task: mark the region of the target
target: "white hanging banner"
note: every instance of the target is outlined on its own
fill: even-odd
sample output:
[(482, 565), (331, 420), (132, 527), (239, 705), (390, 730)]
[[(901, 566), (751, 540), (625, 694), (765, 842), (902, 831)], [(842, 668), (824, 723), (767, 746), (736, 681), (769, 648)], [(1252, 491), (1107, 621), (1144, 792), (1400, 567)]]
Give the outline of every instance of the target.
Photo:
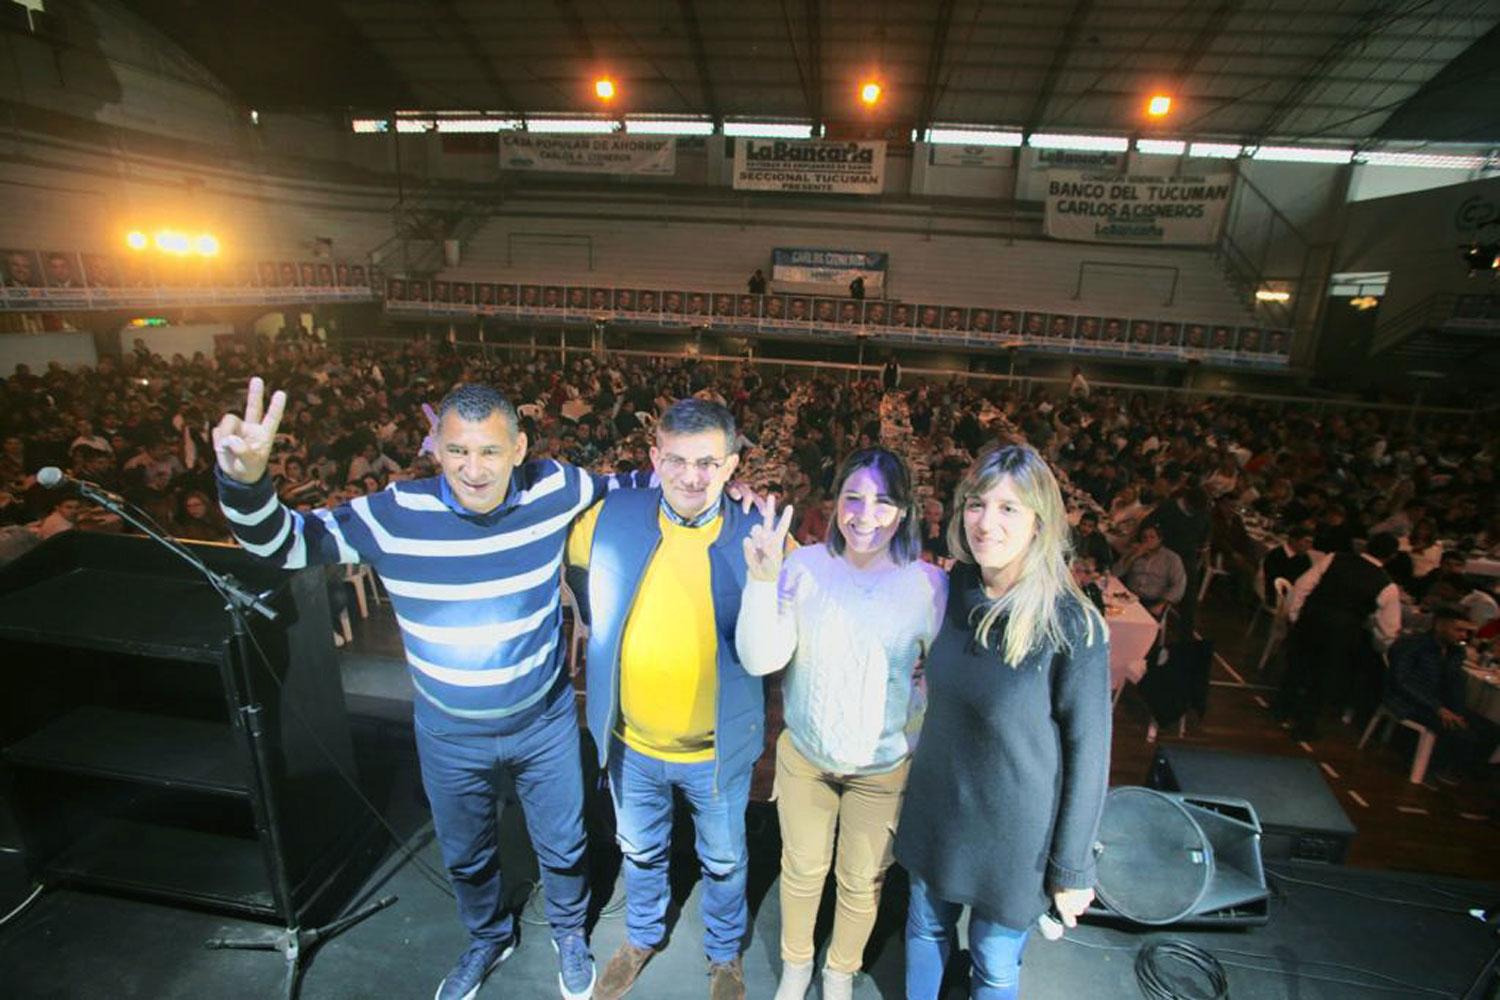
[(627, 134), (595, 135), (540, 135), (521, 132), (502, 132), (500, 136), (500, 166), (506, 170), (649, 175), (673, 175), (676, 171), (676, 142), (674, 137), (631, 136)]
[(1045, 233), (1051, 238), (1102, 243), (1174, 245), (1207, 245), (1217, 242), (1232, 189), (1232, 174), (1178, 176), (1124, 175), (1068, 170), (1048, 170), (1045, 204)]
[(735, 141), (733, 187), (738, 190), (750, 190), (872, 195), (880, 195), (883, 189), (886, 143), (882, 141), (846, 141), (759, 139), (741, 137)]

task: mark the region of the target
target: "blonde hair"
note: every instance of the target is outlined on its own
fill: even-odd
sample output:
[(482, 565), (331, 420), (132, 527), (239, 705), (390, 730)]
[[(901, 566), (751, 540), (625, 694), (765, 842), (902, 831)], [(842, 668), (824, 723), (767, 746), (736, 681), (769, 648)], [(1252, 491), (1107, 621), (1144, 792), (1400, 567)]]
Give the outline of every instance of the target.
[(959, 561), (974, 563), (964, 527), (964, 510), (969, 500), (989, 492), (1003, 480), (1009, 480), (1021, 504), (1036, 513), (1035, 532), (1023, 554), (1016, 582), (1005, 594), (975, 609), (975, 638), (986, 650), (995, 624), (1005, 618), (1003, 660), (1013, 668), (1044, 641), (1061, 650), (1069, 645), (1064, 625), (1065, 605), (1073, 605), (1084, 618), (1087, 646), (1105, 632), (1103, 620), (1075, 582), (1068, 566), (1071, 536), (1058, 483), (1046, 461), (1029, 445), (1004, 445), (981, 454), (957, 486), (947, 534), (949, 549)]

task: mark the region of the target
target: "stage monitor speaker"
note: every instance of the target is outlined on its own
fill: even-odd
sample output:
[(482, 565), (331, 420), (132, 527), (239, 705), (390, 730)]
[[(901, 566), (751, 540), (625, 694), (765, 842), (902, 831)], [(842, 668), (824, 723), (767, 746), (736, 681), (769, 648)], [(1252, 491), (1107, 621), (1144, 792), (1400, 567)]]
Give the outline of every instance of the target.
[(1357, 831), (1330, 788), (1316, 762), (1308, 758), (1247, 754), (1172, 744), (1159, 747), (1146, 782), (1152, 788), (1195, 796), (1236, 796), (1251, 803), (1261, 824), (1263, 858), (1273, 861), (1296, 860), (1342, 863)]
[(1268, 894), (1260, 853), (1260, 826), (1253, 806), (1244, 800), (1196, 797), (1130, 786), (1113, 788), (1107, 796), (1099, 836), (1097, 894), (1102, 907), (1092, 911), (1097, 916), (1114, 916), (1143, 925), (1251, 926), (1265, 923), (1268, 918)]

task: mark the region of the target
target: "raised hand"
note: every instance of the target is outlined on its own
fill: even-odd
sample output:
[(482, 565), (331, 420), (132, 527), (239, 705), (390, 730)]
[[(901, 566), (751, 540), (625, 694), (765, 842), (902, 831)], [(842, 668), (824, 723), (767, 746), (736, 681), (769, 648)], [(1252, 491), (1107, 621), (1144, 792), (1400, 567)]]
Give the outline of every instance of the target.
[(249, 384), (246, 408), (243, 418), (227, 413), (212, 431), (212, 440), (219, 468), (231, 479), (248, 484), (257, 482), (264, 476), (268, 465), (275, 436), (285, 408), (286, 399), (285, 392), (277, 391), (272, 395), (269, 406), (263, 408), (265, 388), (262, 378), (252, 377)]
[(776, 502), (774, 497), (770, 497), (761, 508), (764, 520), (752, 527), (749, 535), (743, 543), (748, 573), (752, 579), (770, 582), (777, 581), (784, 556), (786, 541), (792, 519), (793, 509), (791, 505), (786, 506), (778, 519), (775, 508)]
[(419, 451), (419, 455), (428, 454), (437, 457), (437, 438), (440, 422), (436, 411), (430, 403), (425, 402), (421, 404), (421, 409), (428, 423), (428, 433), (424, 438)]

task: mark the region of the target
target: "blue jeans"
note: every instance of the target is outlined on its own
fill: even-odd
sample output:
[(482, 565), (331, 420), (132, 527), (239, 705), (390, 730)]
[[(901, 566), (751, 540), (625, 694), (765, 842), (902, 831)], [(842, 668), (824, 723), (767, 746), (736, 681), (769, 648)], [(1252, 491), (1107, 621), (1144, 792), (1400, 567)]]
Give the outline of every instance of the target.
[(617, 839), (623, 855), (627, 935), (631, 944), (639, 948), (661, 947), (666, 937), (666, 914), (670, 898), (668, 875), (674, 788), (681, 791), (691, 810), (695, 828), (695, 844), (703, 878), (701, 910), (705, 927), (705, 951), (710, 962), (727, 962), (741, 954), (749, 923), (746, 889), (748, 862), (744, 824), (752, 776), (749, 767), (738, 774), (721, 774), (717, 791), (714, 787), (715, 762), (674, 763), (647, 756), (615, 740), (609, 756), (608, 773), (616, 813)]
[(415, 729), (422, 780), (431, 808), (437, 840), (457, 899), (460, 917), (474, 939), (501, 943), (514, 937), (514, 917), (507, 906), (499, 862), (497, 811), (501, 771), (508, 772), (522, 805), (527, 827), (539, 864), (547, 917), (555, 939), (584, 929), (589, 898), (579, 730), (570, 689), (563, 686), (561, 695), (548, 705), (537, 720), (514, 734), (499, 736), (437, 735), (417, 723)]
[[(962, 905), (938, 899), (920, 878), (912, 874), (909, 907), (906, 930), (906, 1000), (938, 1000), (945, 964), (951, 950)], [(971, 910), (968, 935), (971, 964), (971, 1000), (1018, 1000), (1021, 957), (1029, 932), (987, 921)]]

